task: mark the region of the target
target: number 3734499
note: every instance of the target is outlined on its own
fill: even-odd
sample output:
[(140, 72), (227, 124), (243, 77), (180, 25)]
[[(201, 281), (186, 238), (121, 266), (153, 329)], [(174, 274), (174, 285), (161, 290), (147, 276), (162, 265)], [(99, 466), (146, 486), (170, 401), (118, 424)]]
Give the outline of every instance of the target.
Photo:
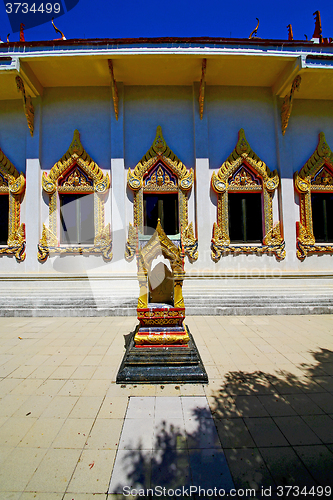
[(285, 498), (289, 496), (293, 498), (298, 496), (303, 497), (315, 498), (322, 497), (331, 497), (332, 490), (331, 486), (324, 486), (300, 487), (295, 485), (293, 486), (277, 486), (277, 496)]
[(50, 2), (46, 3), (39, 3), (41, 4), (33, 3), (31, 6), (27, 3), (6, 3), (6, 14), (18, 14), (39, 13), (43, 13), (52, 14), (50, 13), (58, 14), (61, 9), (60, 3), (53, 3)]

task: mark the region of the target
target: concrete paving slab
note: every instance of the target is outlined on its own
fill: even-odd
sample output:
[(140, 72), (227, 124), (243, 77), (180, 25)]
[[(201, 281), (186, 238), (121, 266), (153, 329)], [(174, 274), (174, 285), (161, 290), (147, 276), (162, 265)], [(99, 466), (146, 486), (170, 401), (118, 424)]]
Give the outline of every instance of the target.
[(302, 445), (321, 444), (321, 441), (300, 416), (287, 416), (285, 417), (274, 417), (274, 421), (287, 439), (291, 445)]
[[(156, 484), (163, 479), (165, 486), (181, 483), (194, 484), (190, 458), (198, 452), (198, 463), (203, 460), (204, 454), (224, 453), (235, 487), (255, 487), (259, 495), (262, 487), (272, 487), (272, 496), (283, 477), (308, 484), (333, 485), (331, 476), (333, 451), (332, 435), (333, 397), (332, 385), (333, 365), (333, 315), (295, 316), (188, 317), (188, 322), (206, 365), (212, 368), (209, 385), (198, 384), (116, 385), (115, 378), (124, 350), (124, 334), (134, 329), (136, 318), (18, 318), (0, 318), (0, 469), (9, 467), (8, 480), (2, 480), (0, 498), (18, 500), (70, 500), (115, 499), (121, 498), (107, 493), (116, 455), (123, 455), (126, 475), (135, 484)], [(157, 428), (145, 405), (131, 419), (133, 423), (141, 418), (140, 411), (153, 421), (152, 449), (120, 450), (119, 443), (129, 400), (151, 397), (160, 409), (160, 418), (166, 422), (162, 430)], [(143, 424), (135, 427), (137, 436), (141, 437), (149, 432)], [(166, 420), (167, 409), (175, 413)], [(155, 446), (156, 437), (160, 438), (159, 448)], [(171, 398), (176, 398), (177, 402), (170, 406)], [(19, 466), (22, 461), (22, 476)]]

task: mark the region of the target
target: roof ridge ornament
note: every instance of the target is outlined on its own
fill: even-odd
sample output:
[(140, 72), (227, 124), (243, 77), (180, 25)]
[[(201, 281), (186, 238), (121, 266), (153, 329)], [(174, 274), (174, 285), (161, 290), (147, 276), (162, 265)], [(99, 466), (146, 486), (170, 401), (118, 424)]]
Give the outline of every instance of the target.
[(319, 39), (319, 42), (323, 41), (322, 40), (322, 32), (321, 17), (320, 12), (318, 9), (317, 11), (312, 14), (315, 16), (315, 27), (314, 32), (312, 38)]
[(288, 41), (293, 41), (294, 37), (293, 39), (293, 34), (292, 25), (290, 24), (287, 26), (288, 30)]
[(20, 42), (25, 42), (24, 29), (25, 25), (22, 23), (20, 23)]
[(251, 33), (249, 37), (249, 39), (251, 39), (257, 37), (257, 33), (259, 26), (259, 20), (260, 19), (256, 18), (257, 22), (257, 26), (255, 28)]
[(53, 17), (51, 21), (53, 26), (55, 30), (55, 31), (61, 35), (61, 38), (57, 39), (54, 40), (66, 40), (66, 38), (62, 31), (56, 27), (53, 20), (55, 19)]

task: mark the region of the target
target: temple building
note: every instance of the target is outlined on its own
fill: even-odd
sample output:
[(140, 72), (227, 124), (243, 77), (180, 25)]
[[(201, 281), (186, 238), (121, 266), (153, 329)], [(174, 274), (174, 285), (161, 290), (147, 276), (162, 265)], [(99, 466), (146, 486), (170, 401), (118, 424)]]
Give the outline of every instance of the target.
[(184, 264), (183, 295), (187, 314), (280, 314), (332, 312), (333, 301), (333, 43), (319, 33), (310, 41), (284, 40), (205, 38), (58, 40), (41, 42), (9, 42), (0, 44), (0, 315), (74, 315), (135, 314), (139, 295), (138, 265), (134, 254), (149, 241), (159, 222), (171, 242), (180, 250)]

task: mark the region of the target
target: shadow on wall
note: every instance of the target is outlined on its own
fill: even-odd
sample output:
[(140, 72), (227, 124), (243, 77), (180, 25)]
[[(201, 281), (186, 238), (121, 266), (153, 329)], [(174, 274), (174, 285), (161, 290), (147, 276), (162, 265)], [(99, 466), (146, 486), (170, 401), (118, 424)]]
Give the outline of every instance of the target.
[[(211, 414), (204, 408), (198, 408), (191, 413), (192, 424), (186, 426), (162, 422), (155, 432), (153, 451), (143, 449), (142, 442), (133, 450), (122, 450), (121, 477), (116, 488), (119, 493), (125, 484), (135, 488), (153, 488), (157, 485), (171, 489), (196, 485), (206, 489), (223, 488), (228, 492), (231, 488), (242, 489), (242, 498), (292, 498), (298, 494), (304, 498), (313, 497), (332, 498), (333, 478), (333, 352), (325, 348), (312, 353), (315, 362), (299, 365), (302, 375), (281, 371), (274, 375), (260, 371), (249, 373), (239, 371), (227, 373), (223, 384), (210, 399)], [(191, 498), (202, 498), (197, 493)], [(218, 494), (208, 496), (216, 498)]]

